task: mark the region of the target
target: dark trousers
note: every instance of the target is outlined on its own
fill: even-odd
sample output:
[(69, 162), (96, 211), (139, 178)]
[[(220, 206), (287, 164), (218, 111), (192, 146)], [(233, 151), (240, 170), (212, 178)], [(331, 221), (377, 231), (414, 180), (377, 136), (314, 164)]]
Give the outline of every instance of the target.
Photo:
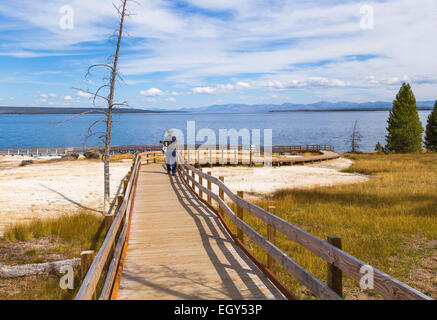
[(173, 172), (171, 173), (176, 173), (176, 163), (171, 164), (173, 165), (167, 164), (167, 171), (169, 174), (171, 170)]

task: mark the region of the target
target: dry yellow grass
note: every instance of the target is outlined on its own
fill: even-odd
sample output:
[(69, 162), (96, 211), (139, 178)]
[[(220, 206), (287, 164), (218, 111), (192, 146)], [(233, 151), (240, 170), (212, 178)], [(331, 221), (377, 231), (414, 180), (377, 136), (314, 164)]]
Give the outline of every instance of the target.
[[(6, 229), (4, 241), (0, 242), (0, 251), (2, 260), (8, 264), (37, 263), (51, 261), (53, 255), (67, 259), (80, 257), (80, 251), (93, 249), (97, 252), (106, 234), (103, 222), (103, 216), (84, 210), (80, 210), (75, 214), (71, 214), (52, 219), (34, 220), (28, 223), (19, 223)], [(71, 290), (62, 290), (59, 285), (60, 275), (54, 274), (39, 276), (31, 276), (14, 279), (0, 279), (0, 299), (64, 300), (73, 299), (80, 285), (80, 269), (75, 267), (75, 288)], [(19, 258), (15, 252), (23, 247), (27, 248)], [(98, 291), (102, 289), (102, 281), (100, 281)], [(45, 244), (42, 248), (40, 244), (42, 239)]]
[[(261, 201), (257, 204), (262, 206), (275, 205), (278, 216), (298, 226), (304, 230), (322, 239), (326, 239), (329, 235), (341, 236), (345, 251), (392, 276), (437, 299), (437, 153), (417, 154), (392, 155), (378, 154), (345, 155), (356, 161), (346, 172), (357, 172), (371, 175), (372, 179), (365, 183), (308, 189), (281, 190), (275, 193), (272, 200)], [(326, 262), (301, 246), (280, 235), (278, 241), (279, 247), (318, 278), (326, 283)], [(358, 282), (346, 277), (344, 286), (345, 298), (379, 298), (372, 292), (361, 292)], [(284, 271), (280, 270), (279, 276), (300, 298), (309, 299), (314, 298), (299, 283)], [(266, 223), (246, 214), (244, 219), (262, 234), (266, 236)], [(266, 261), (266, 256), (255, 244), (248, 242), (260, 260)]]

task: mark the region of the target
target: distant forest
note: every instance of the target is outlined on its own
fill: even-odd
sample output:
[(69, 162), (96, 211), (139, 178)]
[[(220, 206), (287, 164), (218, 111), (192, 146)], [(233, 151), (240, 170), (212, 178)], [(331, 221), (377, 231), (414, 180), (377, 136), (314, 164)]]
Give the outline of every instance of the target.
[[(389, 111), (392, 109), (390, 108), (351, 108), (347, 109), (308, 109), (288, 110), (274, 110), (269, 112), (341, 112), (348, 111), (352, 112), (361, 111)], [(432, 107), (418, 107), (417, 109), (420, 111), (429, 111), (433, 109)]]

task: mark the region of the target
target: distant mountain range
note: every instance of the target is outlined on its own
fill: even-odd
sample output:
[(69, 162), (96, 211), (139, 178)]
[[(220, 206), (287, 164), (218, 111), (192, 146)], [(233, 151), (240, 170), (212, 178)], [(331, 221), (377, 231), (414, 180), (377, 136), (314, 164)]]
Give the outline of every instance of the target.
[[(257, 104), (253, 105), (241, 104), (235, 104), (213, 105), (205, 107), (195, 108), (184, 108), (177, 110), (183, 112), (221, 113), (254, 113), (277, 112), (294, 112), (317, 111), (369, 111), (388, 110), (392, 108), (392, 102), (382, 102), (384, 101), (357, 103), (344, 101), (340, 102), (333, 102), (322, 101), (317, 103), (307, 104), (301, 104), (285, 103), (280, 105), (270, 104)], [(420, 110), (431, 110), (436, 102), (434, 101), (421, 101), (416, 103)]]
[[(235, 104), (213, 105), (205, 107), (195, 108), (184, 108), (176, 110), (168, 110), (156, 108), (148, 109), (143, 109), (123, 108), (118, 110), (114, 110), (114, 113), (170, 113), (179, 112), (214, 113), (255, 113), (278, 112), (309, 112), (342, 111), (380, 111), (392, 109), (392, 102), (382, 102), (384, 101), (357, 103), (344, 101), (332, 103), (332, 102), (321, 101), (316, 103), (308, 104), (301, 104), (285, 103), (280, 105), (270, 104), (257, 104), (253, 105), (243, 104)], [(86, 111), (97, 110), (103, 110), (105, 109), (94, 108), (72, 107), (14, 107), (0, 106), (0, 115), (9, 114), (78, 114)], [(417, 104), (419, 110), (431, 110), (436, 101), (419, 101)]]

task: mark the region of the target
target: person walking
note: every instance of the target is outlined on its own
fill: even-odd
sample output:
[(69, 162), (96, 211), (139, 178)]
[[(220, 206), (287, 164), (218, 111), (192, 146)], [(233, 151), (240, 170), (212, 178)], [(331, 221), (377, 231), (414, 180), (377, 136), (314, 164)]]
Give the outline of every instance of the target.
[(167, 173), (170, 174), (171, 171), (173, 176), (175, 176), (177, 163), (176, 154), (177, 144), (177, 140), (175, 136), (173, 136), (173, 132), (170, 128), (168, 131), (167, 129), (167, 135), (162, 143), (163, 143), (163, 147), (162, 152), (164, 153), (165, 161), (167, 169)]

